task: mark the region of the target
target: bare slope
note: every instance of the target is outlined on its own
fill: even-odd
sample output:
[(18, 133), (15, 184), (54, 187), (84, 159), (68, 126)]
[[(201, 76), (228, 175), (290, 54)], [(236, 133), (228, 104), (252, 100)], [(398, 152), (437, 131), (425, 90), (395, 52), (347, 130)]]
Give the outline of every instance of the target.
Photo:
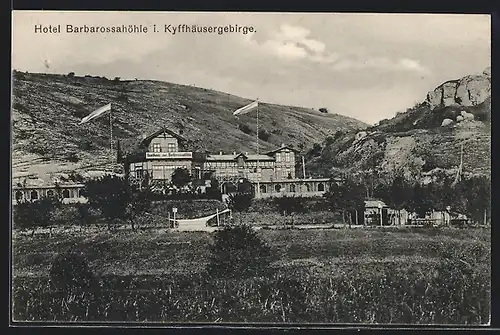
[[(128, 139), (152, 132), (165, 125), (190, 140), (189, 147), (194, 150), (207, 150), (211, 152), (256, 151), (256, 114), (252, 113), (235, 118), (231, 113), (236, 109), (250, 102), (250, 100), (224, 93), (201, 88), (156, 81), (118, 81), (95, 77), (74, 77), (63, 75), (35, 74), (14, 71), (13, 80), (12, 128), (13, 132), (13, 170), (14, 176), (76, 170), (100, 169), (109, 164), (111, 154), (109, 147), (110, 132), (108, 116), (79, 126), (80, 119), (95, 109), (110, 102), (113, 106), (114, 139)], [(320, 142), (329, 135), (339, 130), (355, 130), (365, 128), (366, 124), (354, 119), (334, 114), (325, 114), (311, 109), (263, 103), (259, 110), (260, 127), (269, 135), (267, 140), (260, 140), (262, 151), (274, 148), (283, 143), (290, 144), (299, 149), (306, 149), (316, 142)]]
[[(372, 169), (386, 175), (402, 167), (408, 176), (434, 175), (441, 171), (452, 176), (460, 163), (460, 153), (462, 144), (464, 148), (463, 161), (463, 169), (465, 173), (491, 175), (491, 72), (487, 68), (482, 74), (469, 76), (444, 83), (428, 94), (426, 100), (389, 120), (383, 120), (377, 125), (360, 132), (353, 131), (324, 143), (320, 156), (310, 158), (308, 166), (310, 171), (323, 174), (341, 170), (367, 170)], [(474, 115), (474, 120), (465, 119), (461, 116), (463, 112)], [(444, 119), (450, 119), (451, 125), (442, 126)]]

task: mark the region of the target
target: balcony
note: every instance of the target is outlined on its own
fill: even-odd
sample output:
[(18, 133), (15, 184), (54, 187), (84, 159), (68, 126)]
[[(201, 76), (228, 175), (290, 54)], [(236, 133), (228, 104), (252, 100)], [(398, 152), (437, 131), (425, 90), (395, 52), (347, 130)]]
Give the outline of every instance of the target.
[(146, 152), (146, 159), (192, 159), (193, 157), (193, 153), (191, 152)]

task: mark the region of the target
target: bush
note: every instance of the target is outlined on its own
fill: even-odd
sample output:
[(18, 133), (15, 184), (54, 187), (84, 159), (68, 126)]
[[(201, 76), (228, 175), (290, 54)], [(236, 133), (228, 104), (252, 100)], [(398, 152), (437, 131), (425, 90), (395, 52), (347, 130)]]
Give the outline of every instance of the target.
[(258, 136), (259, 138), (260, 139), (264, 141), (268, 141), (271, 135), (272, 134), (270, 134), (265, 130), (259, 130)]
[(52, 263), (50, 271), (50, 279), (53, 285), (60, 291), (79, 291), (87, 289), (91, 287), (94, 280), (94, 276), (88, 265), (86, 258), (82, 254), (71, 252), (65, 252), (56, 256)]
[(57, 198), (52, 198), (45, 197), (34, 201), (27, 201), (21, 202), (14, 206), (14, 223), (16, 228), (24, 229), (31, 228), (33, 229), (32, 234), (33, 235), (37, 227), (48, 227), (54, 220), (54, 210), (60, 206), (60, 200)]
[(252, 132), (251, 128), (248, 125), (244, 124), (239, 124), (238, 129), (247, 134), (251, 134)]
[(76, 75), (75, 74), (74, 72), (69, 72), (67, 75), (67, 77), (72, 78)]
[(84, 196), (88, 198), (89, 205), (94, 208), (100, 210), (103, 217), (107, 220), (109, 225), (116, 224), (121, 220), (125, 220), (128, 218), (127, 207), (131, 199), (130, 193), (126, 181), (122, 178), (111, 176), (106, 176), (99, 179), (87, 181), (83, 192)]
[(319, 111), (322, 113), (328, 113), (328, 109), (326, 108), (319, 108)]
[(303, 213), (307, 212), (306, 203), (306, 199), (302, 197), (292, 197), (285, 196), (279, 197), (274, 199), (274, 202), (279, 212), (285, 215), (293, 213)]
[(228, 200), (228, 207), (235, 211), (241, 212), (245, 211), (249, 211), (248, 210), (252, 204), (253, 198), (254, 197), (250, 194), (242, 193), (238, 193), (231, 195)]
[(214, 243), (211, 247), (211, 251), (210, 260), (207, 269), (209, 276), (216, 278), (255, 277), (263, 276), (269, 274), (271, 258), (271, 253), (270, 248), (256, 233), (249, 225), (239, 225), (232, 227), (228, 226), (221, 230), (215, 232)]

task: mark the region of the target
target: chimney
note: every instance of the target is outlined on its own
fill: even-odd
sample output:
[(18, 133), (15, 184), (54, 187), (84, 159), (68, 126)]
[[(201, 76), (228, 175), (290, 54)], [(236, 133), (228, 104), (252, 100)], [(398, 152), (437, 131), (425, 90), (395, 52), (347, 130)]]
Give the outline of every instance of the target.
[(221, 151), (220, 150), (219, 155), (222, 155), (224, 153)]
[(283, 143), (282, 142), (281, 147), (285, 147), (285, 144)]
[(233, 151), (233, 155), (236, 155), (236, 152)]
[(142, 135), (141, 133), (141, 139), (144, 140), (147, 136), (147, 135), (143, 133)]
[(245, 156), (248, 156), (248, 152), (245, 152)]

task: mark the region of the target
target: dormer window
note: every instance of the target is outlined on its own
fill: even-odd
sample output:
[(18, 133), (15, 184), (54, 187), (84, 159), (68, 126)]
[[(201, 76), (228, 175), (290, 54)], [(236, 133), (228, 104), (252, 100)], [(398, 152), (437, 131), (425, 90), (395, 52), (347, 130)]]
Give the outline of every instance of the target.
[(276, 153), (276, 162), (281, 162), (281, 154), (280, 153)]
[(160, 143), (153, 143), (153, 152), (161, 152), (161, 148)]
[(167, 146), (168, 152), (174, 152), (176, 151), (176, 147), (175, 143), (168, 143)]

